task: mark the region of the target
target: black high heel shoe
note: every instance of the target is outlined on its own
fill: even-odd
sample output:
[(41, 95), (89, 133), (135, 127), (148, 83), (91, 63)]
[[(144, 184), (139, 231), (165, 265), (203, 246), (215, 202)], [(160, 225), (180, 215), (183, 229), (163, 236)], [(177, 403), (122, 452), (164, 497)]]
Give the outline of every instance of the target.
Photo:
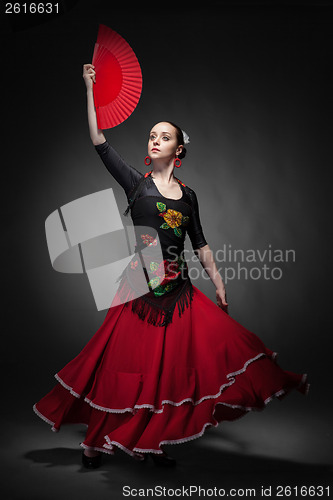
[(82, 453), (82, 462), (85, 467), (89, 469), (95, 469), (99, 467), (101, 465), (102, 455), (101, 453), (98, 455), (94, 457), (89, 457), (84, 454), (84, 450)]
[(155, 464), (155, 465), (159, 466), (163, 466), (168, 467), (175, 466), (176, 464), (177, 463), (175, 458), (171, 457), (165, 453), (161, 454), (159, 454), (149, 453)]

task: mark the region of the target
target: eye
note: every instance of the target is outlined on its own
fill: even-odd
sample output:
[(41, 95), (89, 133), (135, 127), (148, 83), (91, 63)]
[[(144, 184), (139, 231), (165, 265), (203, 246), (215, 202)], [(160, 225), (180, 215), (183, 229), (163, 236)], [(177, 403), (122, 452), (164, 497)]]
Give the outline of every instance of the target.
[(164, 141), (165, 140), (168, 141), (169, 139), (169, 137), (168, 136), (164, 136), (162, 137)]
[(150, 135), (150, 140), (154, 140), (155, 137), (157, 137), (153, 134)]

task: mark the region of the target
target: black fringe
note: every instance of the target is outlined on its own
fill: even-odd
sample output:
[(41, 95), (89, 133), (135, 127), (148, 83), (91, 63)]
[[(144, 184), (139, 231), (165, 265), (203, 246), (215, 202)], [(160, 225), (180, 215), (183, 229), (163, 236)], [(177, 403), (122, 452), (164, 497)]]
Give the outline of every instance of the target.
[(172, 304), (169, 308), (163, 308), (163, 306), (150, 299), (148, 294), (142, 296), (125, 303), (125, 305), (131, 304), (132, 312), (136, 313), (141, 320), (145, 321), (149, 324), (156, 326), (166, 326), (171, 323), (176, 305), (177, 303), (179, 316), (179, 318), (192, 301), (193, 297), (193, 287), (191, 282), (188, 278), (181, 287), (181, 289), (174, 300)]
[(180, 297), (177, 297), (177, 301), (176, 301), (178, 308), (179, 317), (181, 317), (182, 313), (184, 312), (185, 308), (189, 307), (193, 299), (193, 287), (191, 282), (188, 278), (188, 284), (185, 290), (186, 291), (182, 293)]

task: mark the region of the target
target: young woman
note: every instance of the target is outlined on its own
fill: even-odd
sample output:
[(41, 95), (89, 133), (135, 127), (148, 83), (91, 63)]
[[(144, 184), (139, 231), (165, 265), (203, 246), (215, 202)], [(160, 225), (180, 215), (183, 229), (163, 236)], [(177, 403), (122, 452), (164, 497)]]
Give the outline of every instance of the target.
[[(149, 133), (147, 164), (152, 164), (152, 170), (144, 175), (126, 163), (107, 142), (102, 131), (98, 130), (92, 90), (97, 75), (91, 63), (83, 66), (83, 76), (87, 89), (88, 120), (91, 140), (106, 167), (125, 190), (136, 234), (136, 253), (119, 279), (119, 288), (102, 325), (82, 351), (55, 376), (59, 383), (34, 406), (34, 411), (57, 432), (64, 423), (83, 423), (88, 426), (81, 459), (86, 467), (93, 468), (100, 466), (102, 452), (113, 454), (118, 447), (135, 458), (143, 459), (150, 455), (158, 465), (174, 465), (176, 461), (163, 452), (163, 445), (185, 442), (202, 436), (206, 428), (225, 420), (234, 420), (253, 410), (263, 409), (274, 397), (281, 398), (294, 388), (306, 395), (308, 389), (307, 376), (282, 370), (275, 361), (276, 353), (267, 348), (260, 339), (229, 316), (225, 288), (202, 230), (196, 193), (173, 174), (186, 154), (184, 134), (179, 127), (170, 122), (161, 122), (154, 125)], [(194, 250), (216, 289), (216, 305), (190, 281), (183, 250), (187, 232)], [(157, 249), (161, 249), (162, 258), (158, 258)]]

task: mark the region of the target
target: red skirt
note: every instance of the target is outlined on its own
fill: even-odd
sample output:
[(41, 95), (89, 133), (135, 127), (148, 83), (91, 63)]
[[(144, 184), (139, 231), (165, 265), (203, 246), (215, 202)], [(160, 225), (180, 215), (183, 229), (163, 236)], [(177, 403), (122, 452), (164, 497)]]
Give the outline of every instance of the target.
[(166, 326), (154, 326), (141, 319), (124, 303), (110, 308), (102, 325), (79, 354), (55, 375), (58, 382), (52, 390), (33, 406), (35, 413), (52, 426), (52, 431), (58, 431), (62, 424), (82, 423), (87, 425), (87, 432), (82, 447), (113, 454), (116, 446), (132, 455), (142, 456), (145, 452), (162, 453), (161, 445), (182, 443), (202, 436), (206, 428), (217, 425), (224, 420), (234, 420), (253, 410), (260, 410), (274, 398), (281, 398), (294, 388), (306, 395), (309, 387), (306, 375), (282, 370), (276, 362), (276, 353), (267, 348), (259, 338), (229, 316), (198, 289), (193, 286), (193, 300), (180, 317), (176, 309), (170, 324)]

